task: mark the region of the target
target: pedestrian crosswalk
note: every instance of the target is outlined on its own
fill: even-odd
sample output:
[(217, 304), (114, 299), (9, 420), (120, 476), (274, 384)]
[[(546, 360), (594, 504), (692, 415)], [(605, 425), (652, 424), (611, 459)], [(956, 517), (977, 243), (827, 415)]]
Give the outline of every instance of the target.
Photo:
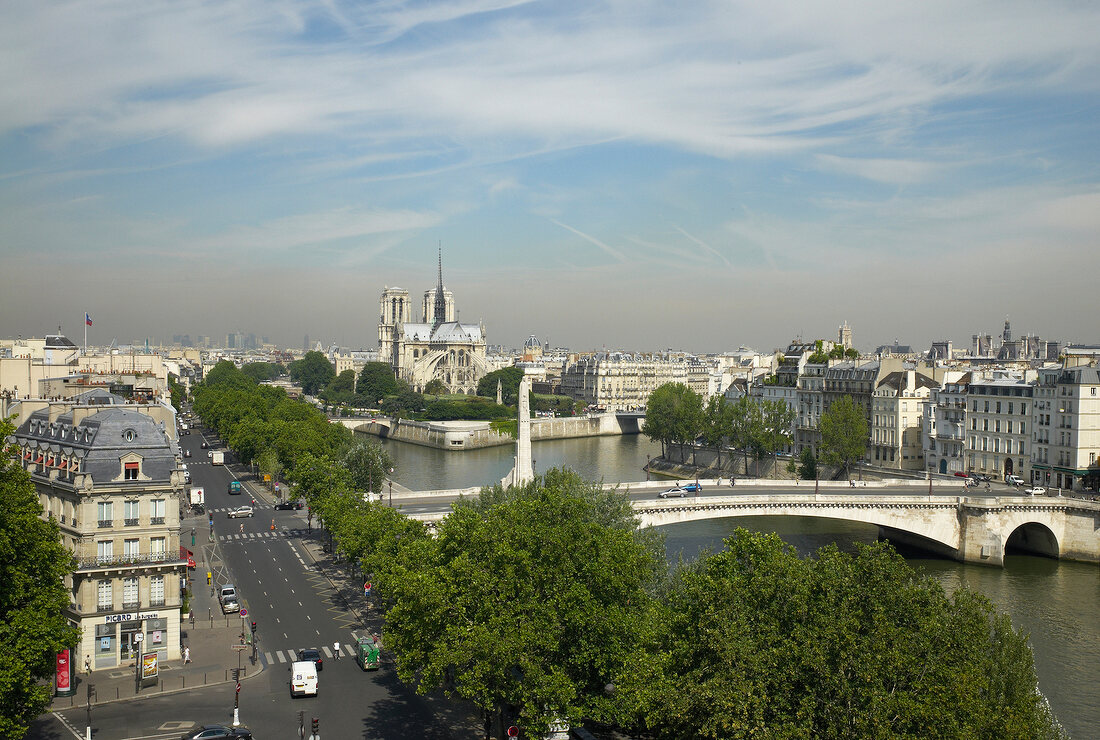
[[(299, 660), (298, 653), (301, 648), (262, 652), (261, 657), (265, 666), (280, 664), (292, 663)], [(357, 643), (361, 636), (372, 640), (374, 635), (354, 633), (353, 631), (352, 636), (355, 642), (349, 643), (341, 643), (340, 648), (340, 658), (347, 659), (354, 659)], [(332, 645), (325, 645), (312, 648), (319, 650), (325, 659), (330, 660), (334, 658), (335, 654)], [(377, 643), (381, 648), (381, 641)]]
[(219, 542), (226, 542), (243, 541), (267, 539), (281, 539), (298, 538), (307, 533), (307, 530), (295, 529), (281, 529), (272, 531), (267, 530), (258, 532), (239, 532), (221, 535), (216, 536)]

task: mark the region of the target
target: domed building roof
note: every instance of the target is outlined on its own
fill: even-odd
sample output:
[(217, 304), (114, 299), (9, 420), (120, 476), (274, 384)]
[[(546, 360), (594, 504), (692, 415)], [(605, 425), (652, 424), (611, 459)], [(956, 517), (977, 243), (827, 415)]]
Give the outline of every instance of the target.
[(530, 335), (524, 343), (524, 349), (528, 349), (541, 348), (541, 343), (535, 335)]

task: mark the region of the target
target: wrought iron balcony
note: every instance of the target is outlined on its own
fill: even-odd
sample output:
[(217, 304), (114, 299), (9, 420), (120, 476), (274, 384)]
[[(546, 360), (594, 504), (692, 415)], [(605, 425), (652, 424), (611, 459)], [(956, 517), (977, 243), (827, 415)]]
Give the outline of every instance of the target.
[(78, 560), (77, 570), (91, 570), (110, 567), (140, 566), (153, 564), (186, 562), (178, 557), (169, 558), (167, 552), (153, 552), (149, 553), (114, 556), (99, 556), (88, 558), (82, 558)]
[(130, 527), (134, 527), (139, 525), (139, 519), (135, 518), (129, 519), (124, 519), (124, 526)]
[(165, 517), (152, 517), (150, 521), (151, 525), (163, 525), (165, 522)]
[(113, 528), (113, 520), (98, 520), (98, 527), (102, 529), (105, 528)]

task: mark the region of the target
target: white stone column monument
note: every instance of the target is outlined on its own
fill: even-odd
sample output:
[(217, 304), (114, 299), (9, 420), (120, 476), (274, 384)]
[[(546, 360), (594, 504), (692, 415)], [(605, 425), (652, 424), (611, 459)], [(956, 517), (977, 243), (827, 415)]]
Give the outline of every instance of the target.
[(506, 487), (510, 485), (522, 485), (534, 479), (530, 431), (530, 408), (529, 397), (531, 382), (525, 371), (519, 385), (518, 396), (518, 432), (517, 436), (515, 462), (512, 471), (502, 479), (502, 485)]

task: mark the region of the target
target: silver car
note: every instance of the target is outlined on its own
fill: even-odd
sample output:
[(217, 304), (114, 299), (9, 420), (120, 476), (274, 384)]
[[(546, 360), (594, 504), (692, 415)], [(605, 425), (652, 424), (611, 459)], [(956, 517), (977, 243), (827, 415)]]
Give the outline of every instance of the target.
[(679, 497), (681, 498), (686, 497), (687, 491), (681, 487), (675, 487), (662, 491), (658, 495), (659, 498)]
[(254, 514), (252, 506), (241, 506), (241, 507), (230, 509), (227, 513), (228, 518), (239, 518), (252, 517)]

